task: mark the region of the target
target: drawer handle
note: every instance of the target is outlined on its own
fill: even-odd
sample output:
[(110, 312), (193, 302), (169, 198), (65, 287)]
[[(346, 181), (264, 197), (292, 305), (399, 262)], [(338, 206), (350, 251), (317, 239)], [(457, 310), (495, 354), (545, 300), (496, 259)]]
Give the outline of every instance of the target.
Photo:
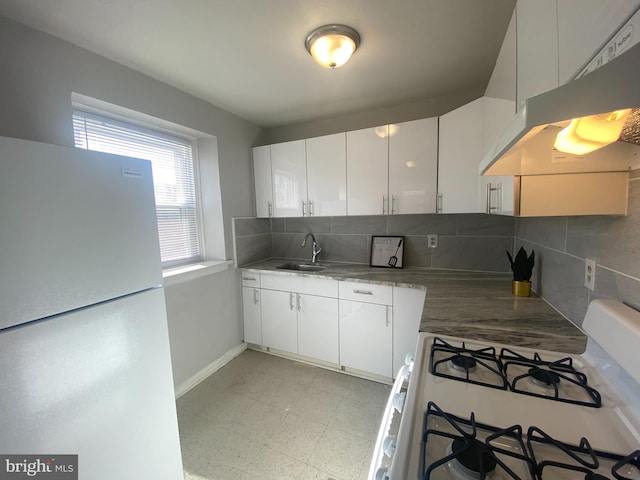
[(241, 279), (251, 281), (256, 281), (256, 278), (252, 277), (244, 277)]
[(371, 291), (365, 290), (361, 290), (355, 289), (354, 288), (353, 293), (358, 294), (369, 295), (373, 295), (373, 292)]

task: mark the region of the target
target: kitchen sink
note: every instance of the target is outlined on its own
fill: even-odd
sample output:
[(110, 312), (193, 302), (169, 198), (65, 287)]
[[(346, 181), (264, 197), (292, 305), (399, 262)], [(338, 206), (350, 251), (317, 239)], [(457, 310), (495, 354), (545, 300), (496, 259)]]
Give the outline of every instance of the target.
[(290, 262), (275, 267), (278, 269), (290, 270), (301, 271), (313, 272), (322, 271), (329, 267), (326, 265), (322, 265), (310, 263), (294, 263)]

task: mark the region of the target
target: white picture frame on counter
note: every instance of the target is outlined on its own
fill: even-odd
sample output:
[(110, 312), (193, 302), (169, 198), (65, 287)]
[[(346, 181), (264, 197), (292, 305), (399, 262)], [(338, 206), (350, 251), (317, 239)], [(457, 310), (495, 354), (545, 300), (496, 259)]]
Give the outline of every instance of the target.
[(403, 268), (403, 256), (405, 241), (405, 236), (372, 236), (370, 262), (370, 266), (374, 267), (395, 268)]

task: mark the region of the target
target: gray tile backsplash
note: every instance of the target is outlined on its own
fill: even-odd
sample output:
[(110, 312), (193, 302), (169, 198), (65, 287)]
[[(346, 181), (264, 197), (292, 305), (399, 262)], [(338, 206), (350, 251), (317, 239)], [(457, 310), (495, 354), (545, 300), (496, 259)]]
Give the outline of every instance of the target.
[[(406, 237), (404, 265), (423, 268), (473, 269), (508, 273), (509, 269), (504, 250), (511, 249), (516, 221), (510, 217), (498, 217), (479, 214), (461, 215), (415, 214), (417, 215), (316, 217), (264, 219), (236, 219), (236, 248), (238, 261), (240, 265), (269, 258), (284, 258), (306, 260), (311, 259), (311, 246), (300, 247), (304, 234), (310, 231), (314, 233), (322, 250), (318, 260), (369, 264), (371, 237), (377, 235), (402, 235)], [(267, 256), (265, 240), (257, 234), (264, 231), (266, 223), (270, 221), (271, 250)], [(430, 233), (440, 236), (440, 246), (435, 249), (428, 248), (427, 237)]]
[[(579, 326), (582, 322), (589, 302), (595, 298), (611, 298), (640, 306), (640, 171), (630, 172), (628, 216), (599, 216), (528, 218), (517, 219), (515, 245), (524, 244), (527, 250), (536, 249), (536, 266), (534, 270), (533, 288), (553, 306)], [(592, 293), (584, 285), (585, 258), (593, 259), (596, 263), (595, 289)]]

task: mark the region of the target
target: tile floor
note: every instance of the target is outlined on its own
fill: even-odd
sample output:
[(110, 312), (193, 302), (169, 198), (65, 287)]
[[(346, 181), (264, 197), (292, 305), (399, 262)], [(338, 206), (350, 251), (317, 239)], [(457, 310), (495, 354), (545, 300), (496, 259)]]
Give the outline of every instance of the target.
[(243, 480), (247, 479), (290, 480), (355, 480), (366, 479), (379, 422), (390, 390), (389, 386), (303, 364), (252, 350), (247, 350), (177, 401), (178, 416), (186, 480)]

